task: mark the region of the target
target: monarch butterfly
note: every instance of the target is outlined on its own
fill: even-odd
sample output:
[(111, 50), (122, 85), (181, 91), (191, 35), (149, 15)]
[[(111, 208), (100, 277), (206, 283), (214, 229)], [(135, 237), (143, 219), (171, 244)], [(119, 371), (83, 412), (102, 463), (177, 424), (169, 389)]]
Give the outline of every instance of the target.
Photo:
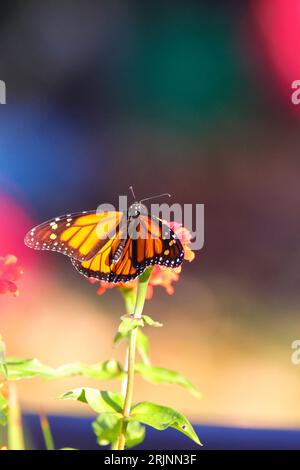
[(99, 213), (95, 211), (87, 211), (60, 216), (45, 222), (30, 230), (25, 237), (24, 243), (29, 247), (38, 250), (49, 250), (59, 252), (71, 258), (71, 262), (79, 272), (86, 277), (113, 283), (130, 281), (142, 274), (149, 265), (161, 265), (172, 268), (176, 268), (183, 263), (184, 252), (181, 242), (168, 225), (158, 218), (148, 214), (147, 208), (141, 203), (147, 199), (132, 203), (127, 212), (106, 211)]

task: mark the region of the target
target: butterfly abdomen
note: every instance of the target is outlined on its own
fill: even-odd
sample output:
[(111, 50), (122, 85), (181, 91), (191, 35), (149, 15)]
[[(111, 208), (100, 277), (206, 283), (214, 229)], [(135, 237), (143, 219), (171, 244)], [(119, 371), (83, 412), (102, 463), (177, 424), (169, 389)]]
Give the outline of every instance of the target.
[(112, 263), (115, 264), (119, 261), (121, 257), (124, 250), (125, 244), (126, 244), (126, 240), (124, 239), (123, 241), (122, 239), (117, 247), (117, 248), (112, 257)]

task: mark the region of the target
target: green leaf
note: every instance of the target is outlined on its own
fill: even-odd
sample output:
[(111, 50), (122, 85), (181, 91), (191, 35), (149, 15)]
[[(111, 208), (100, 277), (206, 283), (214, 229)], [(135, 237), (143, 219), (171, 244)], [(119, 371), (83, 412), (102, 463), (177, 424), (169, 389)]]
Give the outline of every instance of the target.
[(175, 371), (163, 368), (157, 367), (153, 367), (149, 365), (139, 362), (135, 363), (135, 371), (141, 375), (144, 379), (152, 383), (156, 384), (161, 383), (176, 384), (181, 386), (185, 388), (191, 392), (196, 398), (201, 398), (201, 393), (197, 390), (195, 386), (183, 376)]
[(26, 378), (30, 378), (38, 376), (44, 379), (48, 379), (61, 378), (73, 376), (78, 375), (82, 375), (81, 367), (82, 367), (81, 363), (74, 363), (63, 365), (57, 368), (52, 368), (44, 364), (37, 359), (17, 358), (7, 358), (8, 377), (10, 380), (14, 380)]
[(140, 330), (142, 329), (138, 329), (137, 334), (136, 346), (139, 353), (141, 357), (143, 362), (148, 365), (150, 365), (149, 350), (149, 340), (147, 336)]
[(135, 420), (159, 430), (164, 430), (169, 427), (173, 427), (187, 436), (199, 445), (202, 445), (192, 426), (185, 416), (170, 407), (163, 406), (149, 402), (142, 402), (132, 407), (131, 415), (129, 419)]
[[(97, 437), (97, 441), (99, 445), (105, 446), (110, 444), (115, 445), (117, 441), (121, 431), (122, 423), (122, 415), (119, 413), (102, 413), (92, 424), (94, 431)], [(143, 441), (145, 436), (145, 427), (136, 421), (129, 421), (127, 424), (125, 438), (127, 448), (133, 447), (137, 445)]]
[(24, 378), (39, 377), (46, 379), (56, 379), (82, 375), (91, 378), (106, 380), (121, 377), (123, 373), (121, 365), (115, 359), (108, 360), (102, 363), (91, 365), (87, 365), (79, 362), (62, 365), (56, 368), (52, 368), (43, 364), (37, 359), (7, 358), (8, 378), (11, 380), (15, 380)]
[(4, 426), (7, 424), (8, 412), (8, 403), (6, 399), (2, 394), (1, 392), (0, 395), (0, 425)]
[(59, 399), (69, 399), (76, 400), (89, 405), (92, 409), (98, 413), (114, 412), (121, 413), (123, 406), (123, 398), (121, 394), (116, 392), (102, 391), (93, 388), (86, 387), (82, 388), (77, 388), (69, 391), (63, 394)]
[(114, 359), (111, 359), (101, 363), (89, 366), (82, 364), (81, 369), (82, 375), (92, 378), (98, 379), (105, 380), (121, 377), (123, 374), (123, 370), (119, 362)]
[[(64, 378), (74, 376), (82, 375), (82, 369), (83, 365), (79, 362), (62, 365), (56, 368), (52, 368), (44, 365), (38, 361), (39, 363), (39, 368), (36, 369), (36, 375), (41, 377), (45, 379), (49, 379)], [(26, 371), (26, 367), (22, 370)]]
[(99, 445), (103, 445), (114, 444), (116, 443), (120, 434), (122, 425), (122, 415), (119, 413), (102, 413), (92, 424), (93, 429), (97, 437), (97, 441)]
[(116, 346), (123, 340), (126, 339), (128, 339), (128, 335), (124, 335), (118, 332), (117, 332), (113, 340), (113, 345)]
[(162, 327), (163, 325), (162, 323), (155, 321), (149, 316), (147, 315), (142, 315), (142, 318), (145, 324), (147, 324), (149, 326), (158, 327)]
[(140, 318), (135, 318), (131, 315), (123, 315), (121, 318), (121, 322), (118, 328), (118, 332), (122, 334), (122, 335), (126, 335), (131, 331), (139, 326), (144, 326), (144, 321)]
[(8, 372), (7, 371), (7, 367), (5, 353), (5, 344), (0, 335), (0, 378), (1, 380), (1, 375), (5, 378), (3, 379), (7, 379)]
[(14, 379), (29, 378), (33, 377), (38, 376), (45, 378), (51, 378), (53, 375), (53, 369), (43, 364), (37, 359), (8, 358), (7, 359), (8, 378), (11, 380)]
[(127, 425), (125, 438), (126, 446), (127, 448), (131, 448), (139, 444), (144, 441), (146, 431), (144, 426), (143, 426), (137, 421), (129, 421)]

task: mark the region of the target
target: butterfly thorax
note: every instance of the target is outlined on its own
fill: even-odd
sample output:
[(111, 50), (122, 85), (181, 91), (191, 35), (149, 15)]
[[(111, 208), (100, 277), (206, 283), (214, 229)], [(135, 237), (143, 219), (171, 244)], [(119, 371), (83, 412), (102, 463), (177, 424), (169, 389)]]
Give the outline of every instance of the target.
[[(127, 220), (129, 223), (129, 230), (130, 234), (131, 232), (136, 230), (136, 222), (140, 215), (146, 215), (148, 211), (147, 210), (146, 206), (145, 206), (138, 202), (136, 202), (130, 206), (128, 210), (127, 216)], [(124, 239), (121, 239), (119, 244), (115, 252), (112, 257), (112, 263), (115, 264), (119, 261), (123, 253), (126, 243), (126, 239), (122, 238)], [(133, 225), (135, 226), (131, 226), (130, 221), (135, 224)]]
[(138, 202), (136, 202), (130, 206), (128, 210), (128, 218), (132, 218), (134, 219), (138, 218), (141, 214), (145, 215), (149, 214), (148, 213), (147, 207), (142, 204)]

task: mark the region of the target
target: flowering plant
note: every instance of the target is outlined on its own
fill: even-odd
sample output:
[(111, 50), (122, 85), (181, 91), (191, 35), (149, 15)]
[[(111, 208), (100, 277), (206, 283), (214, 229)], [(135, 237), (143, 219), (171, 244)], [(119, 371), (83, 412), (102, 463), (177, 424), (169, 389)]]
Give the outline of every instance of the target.
[[(111, 284), (91, 279), (92, 283), (99, 282), (98, 294), (102, 295), (107, 289), (114, 287), (121, 292), (124, 299), (126, 313), (121, 316), (121, 322), (114, 340), (116, 345), (123, 341), (127, 342), (126, 360), (124, 366), (114, 359), (91, 365), (80, 363), (65, 364), (55, 369), (43, 364), (37, 359), (6, 358), (4, 342), (0, 341), (0, 359), (1, 387), (8, 383), (8, 397), (0, 391), (0, 424), (4, 425), (8, 422), (8, 449), (24, 449), (24, 441), (15, 384), (16, 380), (38, 376), (45, 379), (56, 379), (79, 375), (100, 380), (121, 379), (122, 384), (120, 393), (86, 387), (76, 388), (63, 394), (60, 399), (71, 399), (87, 404), (98, 416), (92, 425), (99, 445), (111, 445), (112, 449), (121, 450), (138, 445), (145, 439), (145, 425), (160, 430), (172, 427), (184, 434), (198, 444), (202, 445), (191, 424), (185, 416), (172, 408), (147, 401), (133, 403), (134, 377), (136, 373), (148, 381), (156, 384), (161, 383), (177, 384), (185, 388), (195, 396), (200, 397), (198, 390), (182, 375), (172, 370), (152, 365), (149, 356), (149, 340), (142, 330), (146, 326), (159, 327), (163, 325), (143, 313), (145, 301), (153, 296), (154, 290), (157, 286), (162, 286), (170, 296), (174, 291), (173, 283), (179, 280), (181, 267), (173, 269), (162, 266), (151, 266), (132, 282)], [(10, 255), (0, 258), (0, 293), (19, 293), (15, 282), (22, 276), (22, 269), (18, 266), (16, 257)], [(187, 229), (178, 224), (174, 223), (169, 225), (181, 242), (186, 260), (192, 261), (195, 255), (189, 247), (191, 236)], [(54, 449), (54, 443), (46, 416), (41, 416), (41, 424), (47, 450)], [(139, 354), (140, 360), (135, 359)]]
[[(145, 436), (145, 424), (161, 431), (171, 426), (186, 435), (199, 445), (202, 445), (192, 426), (185, 416), (172, 408), (146, 401), (133, 404), (134, 374), (140, 374), (144, 379), (154, 383), (171, 383), (180, 385), (186, 388), (195, 396), (200, 397), (200, 393), (196, 389), (186, 378), (174, 371), (158, 367), (152, 366), (149, 356), (148, 337), (141, 331), (144, 326), (161, 327), (162, 324), (143, 314), (145, 300), (153, 296), (154, 287), (163, 286), (169, 295), (174, 292), (173, 282), (179, 279), (181, 267), (173, 269), (162, 266), (155, 266), (149, 268), (137, 279), (128, 283), (118, 283), (114, 285), (100, 281), (98, 291), (101, 296), (106, 290), (115, 287), (122, 293), (125, 302), (126, 314), (121, 317), (121, 322), (114, 340), (115, 345), (123, 340), (127, 340), (127, 349), (125, 365), (116, 364), (114, 360), (106, 361), (110, 365), (113, 378), (117, 370), (121, 371), (117, 374), (122, 378), (122, 392), (118, 393), (87, 388), (75, 389), (65, 393), (61, 398), (66, 399), (71, 399), (86, 403), (99, 415), (93, 426), (99, 445), (111, 444), (112, 448), (116, 450), (132, 447), (142, 442)], [(192, 261), (195, 256), (189, 245), (191, 238), (189, 231), (180, 225), (173, 222), (171, 227), (183, 245), (186, 260)], [(140, 356), (141, 361), (136, 361), (137, 352)], [(90, 280), (94, 283), (99, 281)]]

